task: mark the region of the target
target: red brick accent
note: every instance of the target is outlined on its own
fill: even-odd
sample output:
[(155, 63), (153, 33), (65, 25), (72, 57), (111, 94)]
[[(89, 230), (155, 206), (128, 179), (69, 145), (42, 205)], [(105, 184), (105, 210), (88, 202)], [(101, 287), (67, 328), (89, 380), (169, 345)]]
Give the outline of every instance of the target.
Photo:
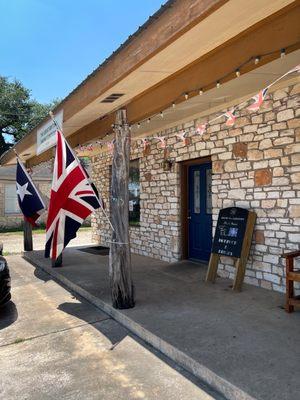
[(254, 177), (255, 179), (255, 185), (258, 186), (263, 186), (270, 185), (272, 182), (272, 172), (271, 170), (266, 168), (267, 169), (263, 169), (257, 170), (256, 169)]
[(247, 158), (247, 153), (248, 147), (246, 143), (234, 143), (233, 146), (233, 153), (235, 157), (240, 158)]

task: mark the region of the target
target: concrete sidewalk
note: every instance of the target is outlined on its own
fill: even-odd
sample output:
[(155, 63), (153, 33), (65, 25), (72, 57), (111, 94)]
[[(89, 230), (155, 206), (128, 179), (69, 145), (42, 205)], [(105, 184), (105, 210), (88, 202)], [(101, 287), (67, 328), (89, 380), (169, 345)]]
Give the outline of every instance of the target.
[(224, 400), (224, 398), (178, 367), (160, 353), (149, 347), (108, 315), (78, 296), (76, 297), (55, 282), (44, 271), (39, 271), (38, 277), (34, 275), (34, 268), (19, 256), (9, 256), (8, 260), (12, 277), (12, 301), (0, 310), (0, 398), (8, 400), (111, 400), (175, 400)]
[[(0, 232), (0, 241), (3, 245), (4, 254), (18, 254), (22, 253), (24, 249), (23, 239), (23, 232)], [(76, 238), (73, 239), (72, 244), (75, 246), (83, 245), (87, 245), (92, 243), (92, 232), (91, 228), (84, 227), (78, 230)], [(36, 233), (33, 229), (33, 250), (45, 250), (46, 236), (45, 232), (41, 233), (42, 232)]]
[(219, 278), (215, 285), (208, 285), (204, 283), (206, 267), (192, 262), (182, 262), (170, 264), (145, 257), (134, 255), (133, 260), (134, 281), (136, 290), (136, 307), (130, 310), (118, 311), (111, 308), (108, 278), (108, 256), (94, 255), (83, 252), (78, 248), (69, 248), (64, 253), (64, 267), (52, 269), (48, 260), (44, 259), (41, 252), (25, 253), (26, 259), (38, 266), (104, 310), (132, 331), (175, 361), (222, 393), (226, 398), (238, 400), (254, 398), (263, 400), (295, 400), (299, 398), (300, 386), (299, 374), (300, 344), (300, 313), (286, 314), (282, 307), (284, 298), (282, 294), (247, 285), (241, 293), (235, 293), (230, 290), (231, 281)]

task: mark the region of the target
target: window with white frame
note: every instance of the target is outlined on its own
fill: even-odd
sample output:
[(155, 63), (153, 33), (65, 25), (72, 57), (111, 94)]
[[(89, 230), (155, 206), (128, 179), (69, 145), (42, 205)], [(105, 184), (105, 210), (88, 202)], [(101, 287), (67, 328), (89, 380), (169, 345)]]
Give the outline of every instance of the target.
[(7, 214), (20, 213), (20, 209), (18, 204), (18, 200), (16, 190), (16, 185), (14, 184), (6, 184), (5, 187), (5, 214)]

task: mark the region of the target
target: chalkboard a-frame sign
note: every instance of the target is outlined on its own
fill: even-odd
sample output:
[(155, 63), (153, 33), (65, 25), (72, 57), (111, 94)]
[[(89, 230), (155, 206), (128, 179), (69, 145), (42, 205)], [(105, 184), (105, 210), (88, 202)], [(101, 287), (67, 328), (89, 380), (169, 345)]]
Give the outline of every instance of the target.
[(214, 282), (216, 278), (219, 259), (222, 255), (235, 258), (236, 272), (235, 280), (233, 286), (233, 290), (240, 290), (244, 279), (246, 265), (250, 249), (253, 233), (256, 217), (255, 213), (246, 209), (235, 207), (230, 207), (221, 210), (219, 214), (209, 264), (206, 279), (206, 281)]

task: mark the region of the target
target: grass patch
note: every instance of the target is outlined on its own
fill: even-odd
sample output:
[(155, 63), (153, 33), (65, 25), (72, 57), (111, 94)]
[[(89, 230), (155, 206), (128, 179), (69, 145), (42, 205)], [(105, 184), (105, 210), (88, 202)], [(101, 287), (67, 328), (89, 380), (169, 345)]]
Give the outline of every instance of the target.
[(18, 344), (23, 342), (27, 339), (23, 338), (18, 338), (12, 343), (14, 344)]

